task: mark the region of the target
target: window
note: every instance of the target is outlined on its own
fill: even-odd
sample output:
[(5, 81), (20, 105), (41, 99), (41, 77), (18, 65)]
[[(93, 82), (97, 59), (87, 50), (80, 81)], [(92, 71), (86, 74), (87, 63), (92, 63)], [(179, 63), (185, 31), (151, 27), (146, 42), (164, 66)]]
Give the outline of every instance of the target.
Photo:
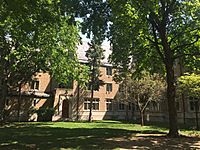
[(31, 82), (31, 89), (38, 90), (39, 90), (39, 81), (35, 80)]
[(84, 101), (84, 110), (89, 110), (90, 106), (90, 99), (89, 101), (88, 99)]
[(113, 110), (113, 106), (112, 99), (107, 99), (106, 102), (106, 110), (108, 111), (112, 111)]
[(189, 105), (190, 111), (195, 111), (197, 108), (197, 112), (199, 109), (198, 100), (197, 99), (193, 97), (189, 97), (189, 101), (190, 99), (189, 103), (190, 107)]
[(179, 111), (180, 111), (180, 105), (179, 101), (176, 101), (176, 110)]
[(112, 84), (111, 83), (107, 83), (106, 86), (106, 91), (108, 92), (112, 92)]
[(125, 106), (124, 103), (119, 103), (119, 110), (125, 110)]
[(111, 76), (112, 74), (112, 67), (106, 67), (106, 75), (107, 75)]
[(132, 111), (135, 111), (136, 107), (135, 109), (135, 105), (136, 104), (132, 103)]
[(99, 110), (99, 101), (100, 100), (97, 99), (93, 100), (93, 110)]
[(191, 101), (189, 102), (190, 106), (190, 111), (195, 111), (195, 102), (193, 101)]
[[(99, 87), (100, 89), (99, 85), (93, 85), (93, 90), (95, 91), (99, 91)], [(91, 90), (92, 88), (92, 83), (91, 82), (87, 84), (87, 90)]]
[[(99, 99), (94, 99), (92, 105), (92, 109), (95, 110), (99, 110)], [(84, 110), (89, 110), (90, 108), (90, 99), (86, 99), (84, 103)]]
[(128, 110), (131, 110), (132, 106), (132, 103), (130, 102), (128, 102)]
[(150, 110), (155, 111), (159, 111), (160, 110), (160, 106), (158, 102), (152, 101), (150, 104)]

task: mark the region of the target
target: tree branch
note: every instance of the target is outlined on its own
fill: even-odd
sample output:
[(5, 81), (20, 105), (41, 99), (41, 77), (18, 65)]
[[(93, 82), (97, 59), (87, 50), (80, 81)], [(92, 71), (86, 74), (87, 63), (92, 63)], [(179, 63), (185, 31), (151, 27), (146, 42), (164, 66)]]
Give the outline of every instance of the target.
[[(178, 37), (183, 35), (184, 34), (192, 32), (194, 32), (196, 29), (198, 32), (199, 28), (195, 28), (195, 29), (190, 30), (186, 32), (180, 32), (176, 34), (175, 33), (173, 38), (171, 38), (171, 40), (169, 42), (170, 46), (174, 40)], [(190, 26), (188, 25), (187, 25), (182, 29), (184, 30)]]
[(159, 45), (159, 44), (156, 33), (155, 29), (154, 22), (150, 23), (152, 24), (152, 29), (155, 42), (154, 41), (154, 46), (155, 46), (157, 51), (161, 58), (164, 63), (165, 63), (165, 58), (158, 45)]
[(200, 56), (200, 52), (196, 52), (194, 53), (187, 53), (174, 56), (174, 60), (185, 56)]
[(195, 41), (194, 41), (190, 43), (179, 45), (172, 49), (172, 51), (174, 51), (181, 48), (185, 48), (190, 46), (196, 43), (196, 41), (197, 43), (199, 39), (199, 35), (196, 35), (196, 37)]

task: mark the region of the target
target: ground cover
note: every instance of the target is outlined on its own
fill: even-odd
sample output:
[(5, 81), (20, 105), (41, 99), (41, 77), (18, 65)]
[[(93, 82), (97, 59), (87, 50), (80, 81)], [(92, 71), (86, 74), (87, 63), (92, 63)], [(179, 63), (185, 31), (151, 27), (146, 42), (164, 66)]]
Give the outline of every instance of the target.
[(188, 130), (182, 130), (181, 132), (184, 136), (180, 138), (170, 138), (166, 137), (167, 129), (165, 128), (154, 126), (146, 126), (142, 127), (138, 124), (124, 123), (117, 121), (98, 121), (93, 123), (81, 122), (28, 122), (7, 124), (0, 127), (0, 149), (37, 149), (41, 150), (45, 149), (50, 149), (55, 150), (60, 149), (64, 150), (65, 149), (116, 149), (169, 149), (200, 149), (200, 131)]

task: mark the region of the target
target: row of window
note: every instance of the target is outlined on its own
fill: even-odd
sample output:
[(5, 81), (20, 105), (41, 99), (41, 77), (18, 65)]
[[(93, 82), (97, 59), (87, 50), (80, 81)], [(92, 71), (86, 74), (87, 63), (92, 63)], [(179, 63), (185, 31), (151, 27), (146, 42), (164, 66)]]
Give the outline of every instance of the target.
[[(71, 80), (66, 84), (62, 84), (64, 83), (59, 84), (59, 88), (65, 88), (72, 89), (73, 87), (73, 80)], [(33, 80), (30, 84), (30, 88), (35, 90), (39, 90), (39, 81), (37, 80)], [(106, 67), (106, 75), (112, 76), (112, 67), (108, 67), (110, 66)], [(112, 90), (112, 84), (111, 83), (107, 83), (106, 86), (106, 91), (111, 92)], [(88, 90), (92, 89), (91, 88), (90, 83), (88, 86)], [(98, 89), (99, 88), (95, 89), (98, 90)]]
[[(108, 83), (104, 84), (106, 85), (106, 91), (108, 92), (112, 92), (113, 89), (112, 84), (113, 83)], [(91, 84), (88, 84), (88, 88), (86, 89), (91, 90)], [(99, 88), (97, 87), (93, 89), (96, 91), (99, 91)]]
[[(112, 99), (107, 99), (106, 102), (106, 110), (108, 111), (112, 111), (113, 109), (113, 104)], [(92, 103), (92, 109), (95, 110), (99, 110), (99, 99), (94, 99)], [(90, 99), (86, 99), (84, 102), (84, 110), (89, 110), (90, 106)], [(121, 103), (119, 103), (119, 110), (125, 110), (125, 104)]]
[[(114, 106), (113, 101), (112, 99), (107, 99), (106, 102), (106, 110), (109, 111), (113, 111)], [(149, 110), (154, 111), (158, 111), (160, 110), (160, 106), (159, 103), (150, 103)], [(99, 110), (99, 99), (94, 99), (92, 105), (93, 110)], [(136, 107), (134, 103), (129, 102), (128, 104), (128, 108), (129, 112), (131, 110), (135, 111), (133, 110), (136, 110), (138, 111), (139, 110), (138, 107)], [(86, 99), (84, 103), (84, 110), (89, 110), (90, 106), (90, 99)], [(126, 108), (125, 109), (125, 105), (124, 103), (120, 103), (119, 101), (118, 106), (118, 110), (125, 110)]]
[[(200, 110), (200, 103), (199, 105), (198, 101), (189, 101), (189, 110), (193, 112), (196, 111), (197, 108), (197, 111)], [(177, 111), (181, 111), (181, 106), (179, 102), (177, 100), (176, 105), (176, 107)]]

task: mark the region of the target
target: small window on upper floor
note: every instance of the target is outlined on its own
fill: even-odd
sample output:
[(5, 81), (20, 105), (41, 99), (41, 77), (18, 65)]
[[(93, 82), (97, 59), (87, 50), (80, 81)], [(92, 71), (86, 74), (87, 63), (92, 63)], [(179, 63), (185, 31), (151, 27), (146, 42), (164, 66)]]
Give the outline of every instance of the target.
[(39, 81), (37, 80), (33, 80), (31, 83), (30, 88), (35, 90), (39, 90)]
[(106, 68), (106, 75), (112, 76), (112, 67), (108, 66)]
[(100, 86), (98, 85), (93, 85), (92, 84), (90, 81), (87, 85), (87, 90), (91, 90), (92, 89), (92, 85), (93, 87), (94, 92), (95, 91), (99, 91)]
[(106, 86), (106, 91), (108, 92), (112, 92), (112, 83), (107, 83)]

